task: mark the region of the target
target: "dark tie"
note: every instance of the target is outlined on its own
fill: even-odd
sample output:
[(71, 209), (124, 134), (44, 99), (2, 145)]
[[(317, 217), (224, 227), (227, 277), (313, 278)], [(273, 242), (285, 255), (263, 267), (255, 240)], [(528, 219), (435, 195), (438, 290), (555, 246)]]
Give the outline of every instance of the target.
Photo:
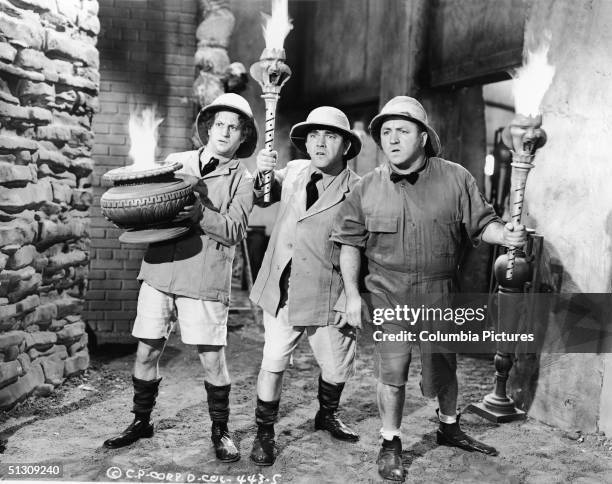
[(200, 164), (200, 169), (201, 177), (203, 177), (208, 174), (214, 171), (219, 164), (219, 159), (215, 158), (216, 157), (211, 157), (209, 161), (205, 164), (204, 165)]
[(306, 210), (308, 210), (317, 200), (319, 196), (318, 190), (316, 186), (317, 182), (322, 179), (323, 175), (317, 172), (313, 172), (311, 176), (309, 181), (306, 186)]
[(391, 172), (390, 175), (390, 180), (394, 183), (396, 183), (402, 180), (406, 180), (410, 184), (414, 185), (416, 181), (417, 181), (419, 176), (419, 172), (414, 172), (406, 174), (400, 174), (395, 172)]

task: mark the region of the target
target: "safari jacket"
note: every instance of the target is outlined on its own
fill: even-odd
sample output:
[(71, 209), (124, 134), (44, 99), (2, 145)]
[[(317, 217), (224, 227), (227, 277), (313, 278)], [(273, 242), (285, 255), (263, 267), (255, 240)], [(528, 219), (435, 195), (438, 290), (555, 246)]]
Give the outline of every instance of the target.
[[(291, 270), (288, 300), (288, 322), (294, 326), (324, 326), (334, 321), (334, 307), (343, 292), (343, 286), (340, 274), (334, 267), (339, 267), (339, 249), (329, 238), (332, 231), (334, 218), (346, 196), (357, 182), (359, 178), (353, 171), (347, 168), (337, 175), (312, 206), (306, 211), (306, 185), (309, 180), (310, 160), (293, 160), (283, 169), (275, 172), (272, 190), (273, 203), (280, 200), (280, 206), (265, 256), (250, 295), (252, 301), (270, 314), (276, 315), (281, 297), (280, 279), (284, 269), (291, 259)], [(261, 205), (260, 192), (256, 191), (256, 204)]]
[(253, 177), (239, 160), (234, 159), (201, 178), (199, 164), (200, 150), (170, 154), (165, 161), (177, 161), (183, 163), (183, 168), (176, 173), (190, 175), (198, 179), (194, 189), (199, 195), (204, 208), (201, 220), (189, 233), (182, 237), (149, 245), (142, 263), (138, 279), (143, 280), (160, 291), (204, 300), (219, 301), (225, 304), (229, 304), (232, 265), (236, 245), (245, 236), (248, 218), (253, 205)]

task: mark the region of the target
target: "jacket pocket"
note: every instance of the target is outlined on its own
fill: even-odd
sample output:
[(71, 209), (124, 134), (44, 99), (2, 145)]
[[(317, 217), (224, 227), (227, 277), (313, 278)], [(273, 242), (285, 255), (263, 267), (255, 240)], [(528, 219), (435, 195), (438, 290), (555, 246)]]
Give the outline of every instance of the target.
[(396, 253), (397, 250), (403, 250), (400, 243), (398, 231), (399, 221), (399, 217), (377, 216), (367, 216), (365, 222), (366, 228), (369, 234), (366, 249), (366, 255), (376, 261), (383, 263), (392, 263), (397, 261), (399, 254)]

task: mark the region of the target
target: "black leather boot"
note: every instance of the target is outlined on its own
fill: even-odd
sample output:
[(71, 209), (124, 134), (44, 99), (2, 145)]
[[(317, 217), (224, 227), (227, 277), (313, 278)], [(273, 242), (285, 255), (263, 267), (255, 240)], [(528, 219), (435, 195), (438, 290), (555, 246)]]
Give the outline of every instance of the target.
[(135, 419), (122, 433), (115, 437), (108, 439), (103, 443), (104, 447), (113, 449), (123, 447), (133, 443), (142, 438), (149, 438), (153, 436), (154, 432), (154, 428), (152, 423), (150, 423), (150, 416), (155, 404), (161, 378), (156, 380), (148, 381), (139, 379), (133, 376), (134, 395), (133, 400), (133, 409), (132, 411), (135, 415)]
[(223, 462), (234, 462), (240, 460), (240, 454), (230, 435), (227, 424), (229, 417), (229, 396), (231, 385), (221, 386), (216, 386), (209, 383), (205, 382), (210, 417), (212, 422), (211, 433), (211, 438), (217, 459)]
[(471, 452), (475, 451), (494, 456), (498, 455), (498, 451), (493, 447), (485, 444), (469, 436), (459, 426), (460, 414), (459, 414), (455, 423), (451, 424), (446, 424), (440, 421), (440, 426), (437, 432), (437, 442), (439, 445), (454, 446)]
[(258, 427), (257, 435), (254, 440), (250, 458), (257, 466), (271, 466), (275, 461), (276, 456), (274, 423), (277, 419), (280, 400), (268, 402), (263, 401), (258, 398), (255, 414)]
[(399, 437), (395, 436), (392, 441), (383, 440), (377, 461), (379, 475), (384, 479), (403, 482), (405, 474), (404, 468), (402, 462), (401, 454), (402, 450), (401, 441)]
[(319, 387), (318, 396), (320, 408), (315, 417), (315, 430), (325, 430), (329, 431), (331, 435), (337, 439), (345, 441), (355, 442), (359, 440), (359, 435), (343, 423), (340, 419), (337, 414), (340, 398), (345, 384), (332, 384), (324, 381), (320, 375), (319, 380)]

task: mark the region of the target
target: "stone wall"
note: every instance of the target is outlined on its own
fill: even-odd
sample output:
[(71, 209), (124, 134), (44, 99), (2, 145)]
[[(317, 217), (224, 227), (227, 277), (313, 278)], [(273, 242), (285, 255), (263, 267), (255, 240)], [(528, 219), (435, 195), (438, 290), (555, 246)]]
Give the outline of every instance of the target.
[(195, 73), (194, 56), (196, 49), (196, 28), (198, 24), (198, 2), (190, 0), (101, 0), (99, 15), (101, 27), (98, 45), (101, 60), (100, 109), (93, 121), (95, 170), (93, 176), (94, 198), (91, 221), (91, 266), (85, 314), (86, 320), (94, 331), (98, 343), (111, 342), (132, 342), (130, 332), (135, 315), (138, 287), (136, 279), (145, 246), (134, 244), (121, 244), (117, 237), (123, 232), (104, 219), (100, 213), (99, 198), (109, 185), (100, 178), (108, 170), (132, 163), (127, 157), (130, 145), (127, 129), (130, 107), (156, 105), (158, 116), (165, 118), (159, 129), (158, 158), (163, 159), (171, 152), (192, 149), (191, 132), (195, 111), (191, 98)]
[(0, 408), (8, 408), (31, 393), (48, 394), (68, 376), (86, 368), (89, 363), (86, 326), (80, 314), (88, 275), (89, 249), (89, 209), (92, 202), (91, 186), (93, 133), (91, 129), (92, 116), (98, 110), (99, 60), (96, 44), (99, 29), (97, 0), (2, 0), (0, 7)]

